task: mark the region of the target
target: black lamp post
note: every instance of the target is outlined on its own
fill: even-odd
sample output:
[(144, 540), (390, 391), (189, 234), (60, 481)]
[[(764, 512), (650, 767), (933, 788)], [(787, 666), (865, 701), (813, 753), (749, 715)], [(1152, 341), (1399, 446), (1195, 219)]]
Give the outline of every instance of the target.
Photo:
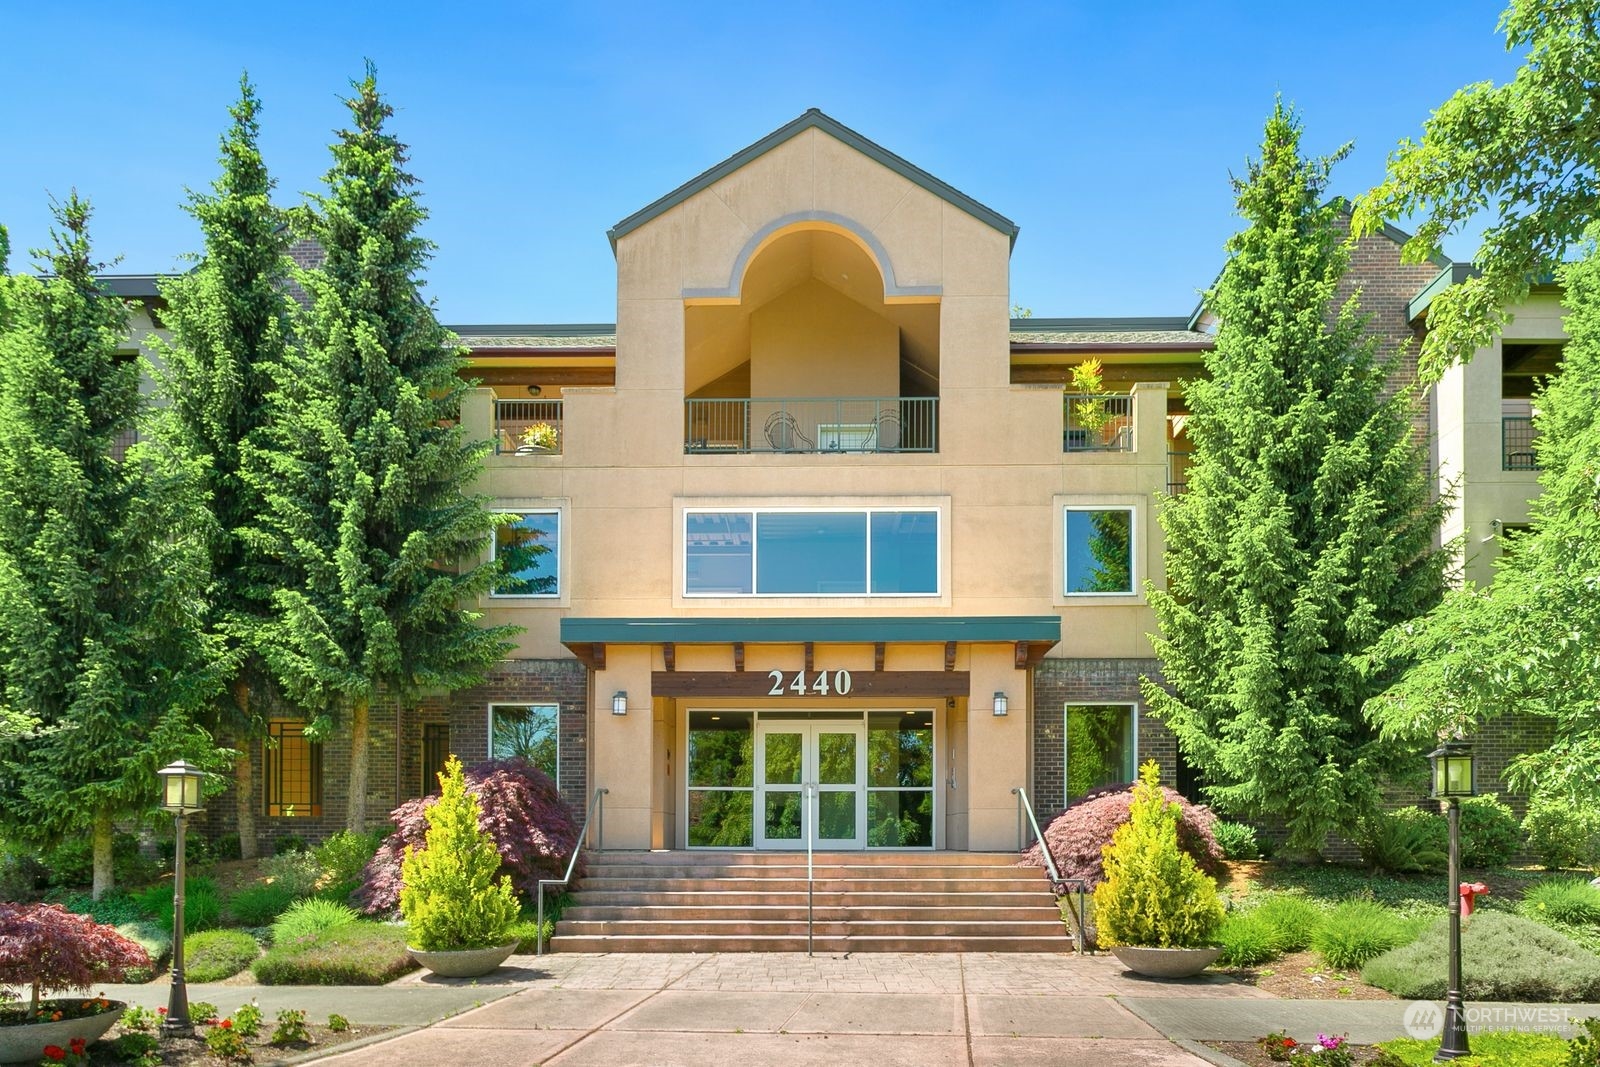
[(1431, 797), (1448, 801), (1449, 847), (1449, 882), (1448, 989), (1441, 1045), (1434, 1058), (1434, 1062), (1443, 1062), (1467, 1055), (1469, 1051), (1462, 991), (1460, 924), (1461, 916), (1460, 875), (1460, 800), (1476, 794), (1473, 758), (1470, 746), (1458, 740), (1444, 741), (1430, 756), (1432, 786)]
[(204, 772), (183, 759), (156, 772), (162, 781), (162, 808), (175, 815), (175, 865), (172, 968), (167, 1015), (162, 1024), (162, 1033), (180, 1036), (192, 1035), (193, 1027), (189, 1014), (184, 971), (185, 831), (187, 817), (201, 811), (201, 788)]

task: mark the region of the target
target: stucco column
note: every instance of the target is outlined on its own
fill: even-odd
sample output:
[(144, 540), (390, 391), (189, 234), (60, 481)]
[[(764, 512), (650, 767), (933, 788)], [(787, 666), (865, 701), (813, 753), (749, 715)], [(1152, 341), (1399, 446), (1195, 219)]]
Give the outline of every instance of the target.
[[(650, 849), (652, 842), (652, 754), (655, 740), (650, 678), (652, 665), (650, 646), (607, 646), (605, 670), (595, 672), (591, 713), (596, 779), (591, 785), (609, 789), (603, 800), (604, 830), (603, 849)], [(613, 696), (619, 691), (627, 692), (627, 714), (613, 714)]]
[(1167, 443), (1167, 405), (1169, 384), (1165, 382), (1142, 382), (1134, 384), (1133, 393), (1135, 437), (1134, 451), (1150, 462), (1166, 463)]
[(491, 440), (493, 436), (495, 394), (491, 388), (473, 388), (465, 391), (461, 403), (461, 424), (468, 441), (474, 442)]
[[(1017, 799), (1010, 790), (1028, 783), (1029, 673), (1015, 668), (1013, 646), (1008, 644), (971, 645), (967, 764), (968, 824), (968, 849), (975, 851), (1004, 851), (1017, 849)], [(1009, 707), (1006, 716), (993, 715), (994, 692), (1005, 692)]]

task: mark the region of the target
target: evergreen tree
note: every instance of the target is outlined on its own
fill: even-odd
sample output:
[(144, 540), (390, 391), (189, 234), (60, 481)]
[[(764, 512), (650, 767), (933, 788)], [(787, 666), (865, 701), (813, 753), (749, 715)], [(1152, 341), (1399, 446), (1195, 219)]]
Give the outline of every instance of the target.
[(1530, 505), (1531, 531), (1508, 540), (1491, 586), (1454, 591), (1425, 619), (1390, 633), (1374, 658), (1377, 664), (1413, 663), (1402, 679), (1368, 705), (1369, 714), (1388, 737), (1426, 739), (1472, 729), (1485, 721), (1514, 711), (1534, 715), (1553, 727), (1553, 744), (1523, 753), (1510, 763), (1511, 786), (1548, 795), (1569, 806), (1591, 811), (1600, 801), (1600, 473), (1600, 253), (1596, 249), (1600, 226), (1595, 226), (1582, 258), (1561, 268), (1568, 337), (1558, 374), (1543, 387), (1534, 403), (1541, 492)]
[(285, 218), (271, 203), (272, 182), (257, 147), (259, 101), (247, 77), (241, 79), (239, 101), (229, 110), (234, 122), (222, 140), (221, 173), (209, 193), (191, 193), (187, 210), (201, 223), (205, 251), (196, 269), (162, 285), (173, 343), (156, 346), (165, 370), (159, 375), (168, 403), (160, 413), (159, 433), (181, 454), (206, 461), (202, 495), (211, 513), (209, 626), (217, 636), (223, 653), (217, 667), (228, 683), (213, 712), (236, 744), (235, 804), (243, 858), (256, 857), (255, 804), (252, 789), (253, 752), (262, 734), (262, 718), (251, 695), (270, 688), (260, 658), (253, 652), (258, 629), (270, 610), (271, 569), (247, 547), (240, 532), (258, 524), (262, 498), (241, 475), (242, 442), (258, 437), (264, 422), (270, 369), (281, 364), (289, 335), (288, 232)]
[(339, 132), (324, 196), (315, 197), (303, 223), (327, 254), (321, 268), (294, 274), (310, 301), (296, 328), (300, 347), (290, 350), (269, 399), (271, 429), (246, 450), (246, 479), (265, 500), (265, 512), (248, 539), (282, 568), (272, 621), (263, 628), (263, 654), (291, 697), (318, 712), (314, 737), (345, 717), (351, 744), (348, 826), (365, 828), (370, 703), (380, 692), (402, 700), (423, 689), (470, 686), (509, 649), (510, 627), (480, 627), (470, 605), (489, 591), (496, 570), (483, 558), (497, 518), (471, 490), (487, 446), (467, 443), (458, 424), (464, 361), (421, 293), (421, 274), (433, 246), (416, 232), (426, 216), (415, 195), (416, 179), (405, 170), (406, 147), (384, 129), (393, 109), (380, 97), (371, 65), (348, 103), (354, 127)]
[(140, 363), (119, 351), (128, 338), (128, 307), (97, 285), (88, 234), (89, 206), (74, 194), (57, 208), (47, 279), (17, 276), (7, 282), (10, 324), (0, 337), (0, 698), (8, 725), (0, 739), (0, 819), (9, 834), (41, 841), (90, 832), (96, 897), (110, 887), (114, 818), (148, 810), (159, 797), (154, 771), (174, 758), (211, 762), (210, 741), (189, 715), (212, 686), (195, 606), (205, 583), (204, 561), (187, 504), (190, 472), (158, 448), (137, 445), (119, 457), (141, 414)]
[(1236, 185), (1239, 211), (1249, 225), (1228, 242), (1229, 261), (1205, 303), (1221, 322), (1205, 376), (1186, 387), (1194, 452), (1187, 493), (1164, 500), (1160, 519), (1167, 538), (1167, 589), (1149, 591), (1161, 630), (1154, 643), (1171, 692), (1147, 680), (1145, 688), (1153, 712), (1173, 729), (1185, 754), (1206, 776), (1209, 798), (1226, 812), (1285, 819), (1291, 849), (1318, 850), (1331, 830), (1348, 827), (1376, 799), (1379, 783), (1403, 752), (1379, 741), (1361, 715), (1362, 702), (1383, 685), (1363, 675), (1361, 657), (1389, 626), (1425, 613), (1443, 593), (1447, 555), (1432, 546), (1447, 501), (1431, 500), (1426, 455), (1411, 429), (1411, 392), (1387, 393), (1393, 359), (1380, 359), (1353, 297), (1337, 308), (1333, 298), (1348, 261), (1336, 204), (1324, 200), (1329, 171), (1345, 150), (1321, 161), (1300, 158), (1300, 122), (1279, 103), (1266, 126), (1261, 158)]

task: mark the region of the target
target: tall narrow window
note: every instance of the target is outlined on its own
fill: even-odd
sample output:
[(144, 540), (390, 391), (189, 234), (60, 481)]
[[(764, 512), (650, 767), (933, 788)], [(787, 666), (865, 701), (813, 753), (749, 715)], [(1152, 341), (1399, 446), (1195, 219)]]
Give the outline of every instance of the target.
[(1130, 704), (1106, 705), (1066, 705), (1065, 710), (1065, 799), (1068, 803), (1099, 787), (1133, 781), (1136, 771), (1136, 707)]
[(1064, 558), (1065, 593), (1069, 595), (1118, 594), (1126, 595), (1135, 593), (1133, 538), (1133, 508), (1088, 509), (1069, 508), (1064, 511)]
[(558, 707), (554, 705), (522, 705), (496, 704), (489, 707), (490, 738), (489, 749), (491, 759), (525, 759), (542, 770), (554, 780), (558, 780), (559, 741), (558, 736)]
[(492, 591), (496, 597), (554, 597), (559, 595), (560, 553), (560, 513), (552, 510), (520, 513), (515, 521), (496, 528), (494, 536), (494, 558), (500, 564), (501, 572)]
[(444, 771), (450, 752), (450, 728), (448, 724), (430, 723), (423, 726), (421, 761), (421, 795), (429, 795), (440, 791), (438, 775)]
[(265, 783), (265, 815), (279, 817), (319, 817), (322, 813), (321, 745), (304, 738), (304, 722), (274, 719), (269, 722), (263, 763)]

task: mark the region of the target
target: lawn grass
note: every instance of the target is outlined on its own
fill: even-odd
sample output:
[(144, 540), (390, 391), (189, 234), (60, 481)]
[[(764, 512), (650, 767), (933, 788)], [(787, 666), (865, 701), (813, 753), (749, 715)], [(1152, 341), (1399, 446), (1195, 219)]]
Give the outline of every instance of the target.
[(212, 982), (229, 978), (243, 971), (261, 955), (260, 945), (249, 934), (236, 930), (210, 930), (184, 938), (186, 980), (193, 982)]
[(361, 921), (276, 945), (253, 964), (252, 973), (263, 985), (381, 985), (405, 974), (417, 967), (406, 948), (405, 927)]
[[(1568, 1043), (1556, 1035), (1505, 1031), (1489, 1031), (1469, 1034), (1470, 1055), (1450, 1061), (1459, 1067), (1566, 1067)], [(1434, 1055), (1440, 1045), (1439, 1038), (1422, 1040), (1406, 1038), (1381, 1043), (1377, 1046), (1387, 1052), (1403, 1067), (1431, 1067)]]

